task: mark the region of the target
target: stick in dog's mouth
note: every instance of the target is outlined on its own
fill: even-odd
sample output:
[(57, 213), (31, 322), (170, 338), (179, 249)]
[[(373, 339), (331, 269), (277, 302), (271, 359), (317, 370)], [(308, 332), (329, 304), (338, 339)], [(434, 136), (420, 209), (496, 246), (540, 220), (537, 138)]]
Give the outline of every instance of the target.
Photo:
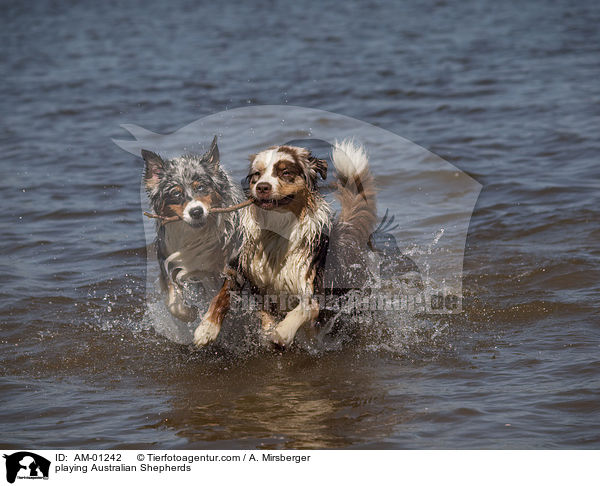
[(253, 199), (253, 203), (262, 209), (272, 209), (289, 204), (294, 198), (294, 194), (287, 196), (280, 199)]
[[(214, 214), (231, 212), (239, 210), (245, 207), (249, 206), (255, 202), (252, 198), (238, 204), (223, 208), (219, 208), (217, 207), (208, 209), (209, 214)], [(165, 216), (154, 214), (144, 211), (143, 214), (149, 218), (156, 219), (160, 220), (161, 224), (165, 224), (181, 220), (181, 219), (178, 215), (172, 216)]]

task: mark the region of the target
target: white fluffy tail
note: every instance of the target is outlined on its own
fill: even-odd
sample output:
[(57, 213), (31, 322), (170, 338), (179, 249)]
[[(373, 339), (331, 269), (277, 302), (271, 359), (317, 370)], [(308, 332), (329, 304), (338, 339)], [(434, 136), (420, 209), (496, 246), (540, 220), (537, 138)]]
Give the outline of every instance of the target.
[(368, 158), (363, 146), (354, 143), (353, 139), (347, 139), (341, 142), (335, 142), (332, 157), (334, 165), (338, 173), (340, 179), (352, 180), (356, 176), (368, 170)]
[(363, 246), (367, 244), (374, 229), (377, 218), (375, 196), (376, 192), (373, 177), (370, 172), (368, 158), (364, 146), (355, 143), (351, 138), (340, 142), (335, 142), (332, 154), (332, 159), (338, 175), (338, 184), (337, 197), (341, 205), (341, 211), (337, 224), (340, 237), (345, 240)]

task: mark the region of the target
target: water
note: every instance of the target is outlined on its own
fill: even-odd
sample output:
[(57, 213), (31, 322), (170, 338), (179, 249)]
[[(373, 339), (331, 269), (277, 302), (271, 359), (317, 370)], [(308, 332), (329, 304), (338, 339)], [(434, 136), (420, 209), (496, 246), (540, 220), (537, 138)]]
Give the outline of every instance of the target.
[[(394, 4), (375, 2), (197, 5), (185, 2), (151, 5), (141, 2), (3, 4), (0, 55), (2, 70), (2, 210), (1, 315), (0, 446), (6, 448), (244, 448), (248, 447), (461, 448), (596, 448), (600, 445), (599, 338), (599, 171), (600, 95), (598, 56), (600, 9), (594, 2), (464, 3), (452, 6), (441, 1)], [(119, 149), (110, 139), (127, 138), (119, 125), (132, 122), (158, 133), (169, 133), (207, 115), (241, 106), (288, 104), (331, 111), (362, 120), (407, 138), (455, 165), (483, 185), (469, 228), (464, 264), (463, 314), (428, 318), (398, 315), (384, 326), (374, 325), (359, 339), (332, 350), (297, 348), (279, 356), (242, 339), (238, 348), (220, 347), (194, 352), (159, 335), (149, 322), (146, 303), (146, 244), (140, 202), (141, 160)], [(382, 196), (380, 209), (410, 207), (393, 189), (406, 183), (402, 169), (378, 160)], [(433, 242), (435, 235), (416, 224), (402, 230)], [(244, 171), (244, 160), (227, 166), (238, 175)]]

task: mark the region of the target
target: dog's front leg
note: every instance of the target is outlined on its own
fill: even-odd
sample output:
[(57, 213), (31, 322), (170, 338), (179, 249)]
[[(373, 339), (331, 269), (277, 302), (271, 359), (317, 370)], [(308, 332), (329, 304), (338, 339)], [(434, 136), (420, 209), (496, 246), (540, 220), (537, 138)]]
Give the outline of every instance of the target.
[(291, 310), (286, 316), (270, 333), (269, 337), (272, 343), (282, 347), (290, 346), (299, 328), (306, 324), (314, 323), (318, 317), (319, 313), (319, 306), (317, 302), (310, 297), (301, 299), (297, 307)]
[(174, 283), (164, 276), (161, 276), (161, 287), (166, 290), (166, 305), (170, 313), (175, 317), (185, 322), (193, 322), (198, 316), (198, 312), (197, 308), (186, 304), (182, 293), (182, 289), (177, 287), (175, 283)]
[(230, 306), (230, 280), (226, 279), (220, 291), (212, 300), (208, 310), (204, 315), (201, 322), (194, 332), (194, 344), (198, 347), (203, 346), (215, 340), (219, 334), (222, 322)]

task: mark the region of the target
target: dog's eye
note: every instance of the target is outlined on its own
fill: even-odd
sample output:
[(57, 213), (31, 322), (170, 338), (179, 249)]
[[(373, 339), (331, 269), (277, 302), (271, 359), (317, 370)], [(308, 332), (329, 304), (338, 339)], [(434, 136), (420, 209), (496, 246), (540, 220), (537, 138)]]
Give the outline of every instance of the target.
[(181, 202), (183, 199), (184, 195), (182, 191), (178, 189), (174, 190), (169, 194), (169, 197), (172, 201), (177, 202)]
[(280, 172), (279, 177), (289, 181), (293, 181), (296, 176), (296, 174), (292, 171), (288, 169), (284, 169)]
[(199, 182), (194, 182), (193, 185), (194, 190), (198, 192), (204, 190), (204, 186)]

